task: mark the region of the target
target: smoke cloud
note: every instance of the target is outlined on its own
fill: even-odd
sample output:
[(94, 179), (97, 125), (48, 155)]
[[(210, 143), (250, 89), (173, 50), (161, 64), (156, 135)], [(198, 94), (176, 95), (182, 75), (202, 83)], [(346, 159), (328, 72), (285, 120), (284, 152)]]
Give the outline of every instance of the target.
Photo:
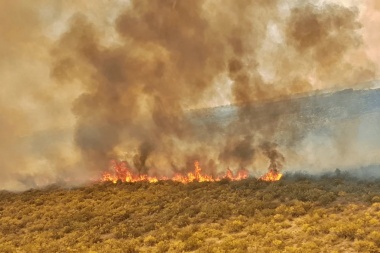
[[(144, 0), (117, 0), (94, 3), (38, 0), (31, 3), (24, 0), (1, 7), (0, 31), (4, 38), (0, 43), (0, 80), (4, 88), (1, 94), (0, 139), (1, 179), (5, 189), (20, 189), (66, 179), (82, 181), (94, 177), (107, 168), (109, 160), (122, 157), (140, 173), (170, 174), (176, 171), (186, 170), (195, 158), (213, 171), (230, 167), (257, 170), (260, 163), (268, 163), (280, 170), (285, 162), (284, 150), (301, 145), (307, 136), (306, 128), (289, 124), (303, 110), (296, 99), (279, 105), (275, 101), (322, 89), (337, 90), (378, 78), (378, 62), (374, 57), (378, 52), (378, 36), (369, 35), (372, 31), (363, 13), (377, 11), (376, 1), (354, 6), (335, 1), (245, 1), (185, 0), (150, 1)], [(233, 103), (237, 109), (236, 118), (220, 122), (207, 122), (207, 111), (197, 109)]]

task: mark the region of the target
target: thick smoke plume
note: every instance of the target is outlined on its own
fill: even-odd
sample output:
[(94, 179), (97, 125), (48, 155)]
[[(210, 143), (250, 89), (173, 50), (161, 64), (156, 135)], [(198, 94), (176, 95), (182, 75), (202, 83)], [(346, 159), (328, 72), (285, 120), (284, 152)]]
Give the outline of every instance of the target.
[[(285, 108), (248, 106), (251, 102), (268, 103), (298, 94), (323, 89), (342, 89), (378, 77), (377, 64), (367, 53), (375, 48), (367, 48), (369, 38), (364, 32), (363, 6), (345, 5), (337, 1), (290, 1), (281, 0), (259, 1), (174, 0), (152, 1), (145, 0), (113, 1), (91, 5), (80, 0), (76, 4), (57, 1), (53, 4), (41, 0), (32, 3), (12, 4), (3, 10), (1, 29), (7, 32), (5, 45), (0, 44), (1, 53), (14, 42), (18, 43), (7, 57), (14, 65), (2, 59), (0, 67), (2, 73), (16, 73), (2, 79), (6, 86), (2, 111), (5, 123), (0, 126), (2, 139), (1, 166), (6, 181), (13, 177), (22, 185), (31, 185), (18, 179), (27, 178), (37, 184), (35, 179), (44, 176), (53, 181), (68, 176), (78, 178), (82, 175), (95, 175), (106, 168), (110, 159), (122, 157), (140, 173), (169, 173), (187, 169), (193, 159), (198, 159), (212, 170), (229, 167), (256, 169), (255, 163), (265, 161), (280, 169), (285, 161), (280, 149), (295, 146), (306, 136), (301, 128), (287, 126), (292, 119), (288, 114), (297, 115), (301, 108), (296, 101), (290, 100)], [(197, 122), (197, 109), (223, 104), (234, 104), (240, 107), (236, 119), (225, 124), (205, 124)], [(15, 92), (23, 92), (21, 84), (12, 88), (16, 81), (28, 87), (30, 98), (14, 101)], [(14, 172), (12, 160), (20, 162), (25, 171)], [(259, 120), (252, 116), (257, 110), (267, 110)], [(28, 73), (28, 68), (36, 68), (17, 80), (18, 73)], [(15, 13), (26, 13), (22, 18), (16, 18)], [(279, 131), (287, 137), (278, 139)]]

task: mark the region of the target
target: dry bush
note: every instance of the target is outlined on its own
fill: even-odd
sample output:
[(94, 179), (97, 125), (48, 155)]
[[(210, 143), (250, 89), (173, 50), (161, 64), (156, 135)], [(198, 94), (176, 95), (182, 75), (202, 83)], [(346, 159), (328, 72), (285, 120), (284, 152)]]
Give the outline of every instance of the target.
[(352, 248), (359, 252), (376, 252), (380, 245), (380, 206), (378, 202), (380, 185), (342, 177), (310, 178), (285, 177), (281, 182), (271, 183), (262, 182), (255, 179), (249, 179), (238, 182), (192, 183), (185, 185), (173, 182), (162, 182), (151, 184), (145, 182), (133, 183), (107, 183), (69, 189), (63, 189), (55, 187), (18, 193), (0, 192), (0, 252), (176, 252), (189, 251), (198, 252), (248, 252), (302, 252), (327, 252), (340, 251), (345, 248)]

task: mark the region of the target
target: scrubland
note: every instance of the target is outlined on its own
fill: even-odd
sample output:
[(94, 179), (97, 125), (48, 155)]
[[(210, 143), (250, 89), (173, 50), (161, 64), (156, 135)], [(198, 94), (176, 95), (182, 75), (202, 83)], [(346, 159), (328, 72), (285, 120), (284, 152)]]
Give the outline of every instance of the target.
[(336, 174), (317, 178), (301, 175), (289, 175), (277, 182), (265, 182), (252, 178), (236, 182), (224, 181), (209, 183), (196, 182), (185, 184), (168, 181), (153, 183), (142, 182), (136, 183), (101, 183), (75, 188), (67, 188), (60, 186), (52, 186), (42, 189), (33, 189), (22, 193), (0, 192), (0, 252), (183, 252), (330, 252), (380, 252), (380, 181), (363, 181), (344, 175)]

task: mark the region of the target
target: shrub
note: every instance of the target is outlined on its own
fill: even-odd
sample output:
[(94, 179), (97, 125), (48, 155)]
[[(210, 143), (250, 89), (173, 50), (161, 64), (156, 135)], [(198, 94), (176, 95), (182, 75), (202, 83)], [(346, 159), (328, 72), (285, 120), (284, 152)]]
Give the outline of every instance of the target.
[(301, 204), (298, 204), (289, 208), (289, 213), (294, 217), (298, 217), (306, 214), (306, 210), (304, 208)]
[(156, 252), (159, 253), (164, 253), (168, 252), (169, 248), (169, 243), (166, 241), (162, 241), (156, 244)]
[[(352, 182), (342, 177), (338, 186), (333, 185), (335, 178), (291, 180), (288, 176), (281, 183), (273, 184), (250, 179), (242, 182), (230, 182), (226, 184), (210, 183), (197, 183), (186, 185), (173, 182), (161, 182), (157, 184), (144, 183), (100, 184), (67, 190), (59, 189), (35, 190), (20, 194), (2, 193), (0, 199), (0, 251), (17, 252), (102, 252), (136, 252), (140, 249), (145, 252), (182, 252), (186, 251), (215, 253), (220, 252), (339, 252), (345, 247), (351, 247), (360, 252), (375, 252), (379, 248), (380, 204), (377, 199), (380, 188), (379, 183)], [(339, 195), (339, 202), (334, 202), (338, 192), (347, 192)], [(299, 201), (300, 197), (309, 202)], [(42, 204), (36, 206), (36, 201)]]
[(192, 236), (186, 240), (184, 246), (184, 250), (187, 251), (192, 251), (197, 249), (202, 245), (202, 241), (199, 239), (193, 236)]
[(371, 200), (372, 203), (380, 203), (380, 196), (374, 196)]
[(326, 205), (336, 200), (336, 198), (337, 198), (335, 194), (330, 192), (331, 193), (324, 194), (318, 198), (318, 202), (322, 205)]
[(378, 253), (378, 248), (374, 243), (370, 241), (366, 241), (360, 240), (354, 242), (354, 246), (359, 252), (374, 253)]
[(275, 214), (273, 218), (275, 222), (283, 222), (285, 219), (284, 215), (280, 214)]
[(244, 226), (244, 223), (240, 220), (235, 220), (231, 221), (227, 223), (225, 228), (227, 232), (231, 233), (235, 233), (241, 231), (241, 230)]
[(371, 241), (375, 243), (379, 248), (380, 246), (380, 232), (378, 231), (372, 231), (368, 236), (367, 238)]
[(340, 223), (331, 230), (337, 234), (337, 236), (338, 236), (342, 238), (354, 239), (357, 231), (360, 228), (355, 224), (345, 222), (341, 222), (343, 223)]
[(148, 236), (144, 238), (144, 244), (148, 246), (154, 246), (152, 245), (156, 244), (157, 240), (154, 236), (150, 235), (148, 235)]
[(237, 239), (229, 237), (222, 241), (220, 245), (220, 248), (226, 252), (244, 253), (247, 252), (248, 244), (246, 240), (242, 239)]

